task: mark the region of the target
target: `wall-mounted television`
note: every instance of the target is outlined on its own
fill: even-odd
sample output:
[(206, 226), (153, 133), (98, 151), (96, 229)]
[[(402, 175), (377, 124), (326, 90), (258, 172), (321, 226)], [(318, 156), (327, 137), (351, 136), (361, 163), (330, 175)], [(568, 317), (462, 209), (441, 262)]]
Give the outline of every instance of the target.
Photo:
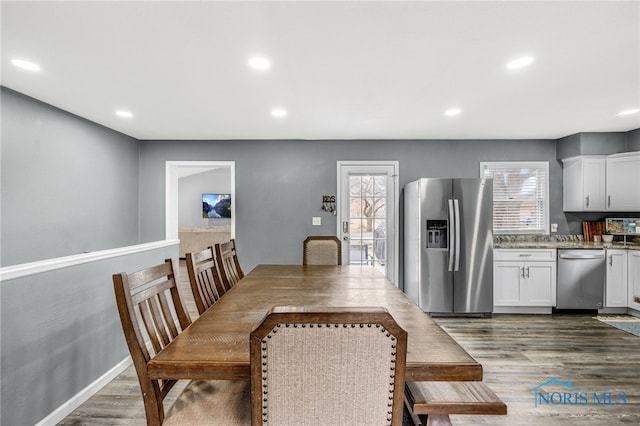
[(202, 218), (231, 218), (231, 194), (202, 194)]

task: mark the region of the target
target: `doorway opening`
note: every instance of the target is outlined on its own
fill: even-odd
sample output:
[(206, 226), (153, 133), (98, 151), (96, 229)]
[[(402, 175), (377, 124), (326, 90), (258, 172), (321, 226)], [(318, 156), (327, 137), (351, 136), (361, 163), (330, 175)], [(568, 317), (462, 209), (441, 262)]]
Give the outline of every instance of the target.
[[(165, 239), (178, 239), (180, 203), (179, 204), (180, 195), (179, 180), (183, 178), (214, 170), (221, 169), (228, 173), (228, 177), (229, 187), (228, 192), (231, 197), (231, 208), (232, 214), (230, 220), (230, 232), (231, 238), (235, 238), (235, 200), (235, 161), (167, 161), (165, 176), (166, 180), (165, 189)], [(197, 199), (192, 202), (199, 203)]]

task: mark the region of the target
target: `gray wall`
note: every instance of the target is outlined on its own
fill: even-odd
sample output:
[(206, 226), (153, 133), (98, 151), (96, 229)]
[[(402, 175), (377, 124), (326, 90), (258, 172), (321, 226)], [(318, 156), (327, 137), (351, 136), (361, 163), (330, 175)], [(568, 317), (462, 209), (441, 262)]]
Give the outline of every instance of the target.
[[(309, 235), (336, 234), (336, 218), (320, 209), (323, 194), (336, 194), (336, 161), (341, 160), (398, 160), (400, 165), (400, 189), (408, 182), (423, 177), (478, 177), (480, 161), (521, 160), (549, 161), (550, 171), (551, 223), (559, 223), (559, 233), (581, 232), (581, 224), (568, 224), (562, 209), (562, 168), (555, 155), (555, 140), (401, 141), (140, 141), (140, 185), (141, 217), (146, 218), (141, 224), (141, 241), (151, 241), (164, 238), (165, 227), (164, 206), (164, 183), (165, 161), (236, 161), (236, 240), (243, 267), (248, 271), (259, 263), (302, 263), (302, 241)], [(312, 216), (322, 216), (322, 227), (311, 226)]]
[(213, 194), (226, 194), (231, 193), (231, 173), (229, 167), (224, 167), (205, 172), (180, 178), (178, 182), (178, 221), (179, 227), (199, 227), (206, 228), (208, 227), (230, 225), (232, 219), (210, 219), (202, 217), (202, 194), (206, 193)]
[(628, 136), (631, 132), (584, 132), (562, 138), (557, 141), (557, 150), (556, 154), (558, 159), (564, 159), (580, 155), (606, 155), (630, 151), (628, 148)]
[(98, 250), (129, 245), (138, 243), (138, 141), (132, 138), (58, 109), (3, 87), (0, 92), (2, 128), (1, 139), (1, 200), (0, 265), (5, 266)]

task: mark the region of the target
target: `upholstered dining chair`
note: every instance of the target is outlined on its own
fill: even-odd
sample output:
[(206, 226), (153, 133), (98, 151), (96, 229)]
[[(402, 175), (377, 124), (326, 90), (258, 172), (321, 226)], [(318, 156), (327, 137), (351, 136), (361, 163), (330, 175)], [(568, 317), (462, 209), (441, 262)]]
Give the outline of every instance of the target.
[(406, 356), (407, 334), (384, 308), (354, 308), (274, 307), (252, 331), (250, 341), (252, 425), (328, 425), (333, 424), (402, 425)]
[(163, 263), (131, 274), (121, 273), (113, 275), (116, 302), (126, 340), (138, 377), (143, 397), (147, 425), (191, 425), (210, 424), (243, 425), (250, 424), (250, 384), (249, 380), (223, 381), (191, 381), (180, 394), (165, 417), (163, 401), (176, 382), (175, 380), (152, 380), (147, 373), (147, 364), (151, 358), (180, 334), (191, 322), (178, 293), (171, 258)]
[(190, 285), (199, 314), (201, 314), (218, 300), (226, 292), (220, 278), (213, 248), (210, 247), (203, 250), (191, 253), (186, 253), (186, 263)]
[(234, 238), (225, 243), (219, 243), (215, 245), (216, 260), (218, 265), (218, 269), (225, 291), (228, 290), (240, 280), (244, 277), (244, 275), (238, 259), (236, 247)]
[(336, 236), (308, 236), (303, 243), (303, 265), (342, 265), (342, 257), (341, 242)]

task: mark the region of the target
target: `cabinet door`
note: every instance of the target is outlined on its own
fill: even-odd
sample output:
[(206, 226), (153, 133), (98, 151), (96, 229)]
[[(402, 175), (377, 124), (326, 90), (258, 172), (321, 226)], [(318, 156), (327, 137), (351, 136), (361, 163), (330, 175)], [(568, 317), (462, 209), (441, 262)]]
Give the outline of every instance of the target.
[(563, 160), (563, 211), (605, 211), (606, 188), (605, 184), (606, 172), (606, 156), (582, 156)]
[(583, 159), (583, 165), (582, 176), (584, 185), (583, 188), (584, 192), (583, 195), (584, 211), (605, 211), (605, 195), (606, 160), (604, 159)]
[(628, 292), (627, 289), (627, 254), (626, 250), (607, 250), (606, 288), (605, 297), (605, 307), (627, 307)]
[(606, 208), (610, 211), (636, 211), (640, 210), (640, 187), (637, 182), (640, 182), (640, 153), (635, 155), (615, 156), (607, 158), (606, 173), (607, 203)]
[(584, 204), (583, 175), (582, 160), (579, 158), (572, 158), (563, 160), (563, 211), (580, 211), (584, 209)]
[(534, 263), (527, 263), (524, 265), (525, 271), (525, 278), (522, 283), (522, 293), (521, 304), (524, 306), (555, 306), (556, 302), (556, 262), (536, 262)]
[(520, 306), (520, 282), (523, 272), (523, 264), (519, 262), (494, 262), (494, 306)]
[(628, 307), (635, 309), (640, 311), (640, 303), (634, 302), (634, 296), (640, 296), (640, 251), (636, 250), (628, 250), (628, 274), (627, 278), (628, 288)]

